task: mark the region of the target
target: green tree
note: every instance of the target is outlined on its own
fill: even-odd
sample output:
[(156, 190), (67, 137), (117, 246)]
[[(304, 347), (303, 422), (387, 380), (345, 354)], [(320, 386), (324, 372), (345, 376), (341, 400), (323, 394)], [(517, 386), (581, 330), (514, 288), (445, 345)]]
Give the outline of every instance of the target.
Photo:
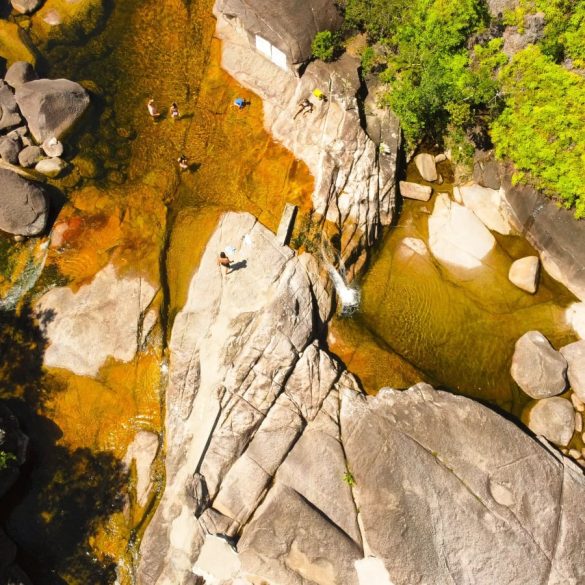
[(534, 185), (550, 195), (558, 196), (566, 207), (574, 207), (576, 218), (585, 217), (585, 79), (556, 64), (536, 46), (529, 46), (516, 55), (509, 65), (503, 68), (501, 74), (502, 87), (505, 95), (505, 109), (493, 124), (491, 132), (498, 156), (511, 158), (517, 170), (513, 178), (516, 182), (530, 180)]
[(328, 30), (318, 32), (312, 42), (311, 48), (313, 56), (325, 62), (329, 62), (335, 59), (339, 52), (340, 48), (340, 43), (337, 35)]

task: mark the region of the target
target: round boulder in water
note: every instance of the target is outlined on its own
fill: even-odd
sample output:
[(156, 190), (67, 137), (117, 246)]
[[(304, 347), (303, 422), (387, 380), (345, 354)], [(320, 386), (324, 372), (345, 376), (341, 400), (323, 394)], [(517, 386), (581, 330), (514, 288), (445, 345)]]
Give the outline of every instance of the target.
[(519, 338), (515, 345), (511, 369), (511, 374), (513, 378), (523, 391), (531, 397), (536, 399), (545, 398), (558, 395), (566, 389), (567, 383), (566, 377), (567, 367), (567, 362), (563, 355), (554, 349), (544, 335), (537, 331), (529, 331)]
[(2, 188), (0, 192), (0, 229), (11, 234), (27, 236), (37, 235), (43, 231), (47, 223), (48, 209), (48, 202), (44, 191), (40, 185), (25, 179), (14, 172), (0, 168), (0, 184)]
[(527, 425), (535, 434), (544, 436), (546, 439), (559, 446), (567, 446), (571, 440), (573, 435), (575, 422), (574, 409), (570, 401), (560, 397), (552, 397), (537, 401), (534, 405), (529, 408), (526, 418)]

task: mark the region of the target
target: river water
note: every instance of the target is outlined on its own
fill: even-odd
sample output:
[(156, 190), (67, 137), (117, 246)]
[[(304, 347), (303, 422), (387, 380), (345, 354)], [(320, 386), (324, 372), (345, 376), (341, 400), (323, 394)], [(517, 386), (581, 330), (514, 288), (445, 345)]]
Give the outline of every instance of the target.
[[(57, 220), (61, 239), (50, 244), (46, 239), (15, 246), (6, 238), (0, 242), (4, 269), (0, 283), (3, 299), (11, 292), (20, 301), (17, 313), (6, 313), (2, 327), (14, 340), (13, 353), (22, 366), (1, 371), (4, 380), (11, 388), (11, 404), (31, 438), (31, 459), (8, 499), (11, 510), (2, 513), (9, 533), (20, 547), (20, 561), (37, 583), (113, 583), (116, 573), (119, 583), (132, 583), (137, 543), (157, 497), (141, 508), (130, 496), (134, 475), (121, 464), (127, 449), (139, 429), (162, 433), (167, 338), (175, 315), (185, 301), (189, 282), (220, 213), (230, 209), (249, 211), (274, 231), (286, 201), (301, 206), (295, 241), (302, 241), (303, 217), (309, 211), (313, 181), (307, 169), (263, 130), (261, 101), (220, 70), (220, 44), (213, 36), (212, 1), (189, 3), (174, 0), (113, 2), (105, 26), (87, 41), (46, 47), (46, 76), (84, 81), (94, 94), (95, 110), (77, 140), (77, 164), (85, 176), (68, 176), (58, 184), (67, 196)], [(426, 224), (432, 204), (406, 203), (397, 224), (379, 245), (368, 273), (361, 283), (362, 311), (349, 317), (337, 317), (330, 329), (329, 342), (370, 393), (385, 385), (403, 388), (422, 379), (495, 404), (517, 415), (526, 401), (507, 373), (514, 341), (526, 330), (538, 328), (557, 346), (574, 339), (562, 322), (562, 310), (573, 298), (544, 274), (538, 294), (531, 296), (514, 288), (505, 277), (511, 259), (531, 252), (521, 238), (498, 238), (501, 247), (489, 261), (490, 269), (472, 276), (451, 271), (431, 258), (406, 253), (402, 241), (406, 236), (428, 239)], [(145, 276), (160, 289), (154, 302), (161, 316), (147, 346), (130, 364), (109, 360), (94, 379), (41, 365), (45, 343), (27, 304), (52, 286), (66, 284), (76, 291), (110, 262), (120, 273)], [(174, 100), (183, 114), (180, 120), (151, 121), (145, 107), (150, 96), (164, 113)], [(165, 480), (161, 456), (155, 463), (155, 495)], [(241, 113), (229, 106), (238, 95), (251, 101), (251, 106)], [(175, 159), (183, 152), (193, 167), (181, 174)], [(38, 281), (33, 267), (43, 266)]]

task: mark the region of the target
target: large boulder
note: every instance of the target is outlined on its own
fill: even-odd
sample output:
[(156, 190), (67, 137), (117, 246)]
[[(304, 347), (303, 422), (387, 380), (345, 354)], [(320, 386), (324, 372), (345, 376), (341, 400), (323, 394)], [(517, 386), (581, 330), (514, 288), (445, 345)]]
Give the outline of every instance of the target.
[(48, 209), (48, 202), (42, 187), (21, 177), (12, 171), (0, 169), (0, 229), (11, 234), (27, 236), (37, 235), (43, 231), (47, 223)]
[(458, 188), (463, 203), (467, 208), (471, 209), (487, 228), (504, 235), (508, 235), (514, 232), (510, 219), (511, 211), (499, 190), (495, 190), (481, 186), (475, 183), (467, 183)]
[(429, 247), (436, 258), (450, 265), (466, 268), (477, 268), (482, 266), (482, 261), (495, 246), (495, 238), (471, 210), (450, 200), (447, 194), (439, 194), (436, 199), (433, 212), (428, 221), (429, 235)]
[(17, 61), (10, 66), (5, 74), (4, 81), (13, 88), (16, 88), (26, 83), (37, 79), (37, 75), (33, 67), (29, 62), (23, 61)]
[(567, 386), (566, 376), (567, 368), (567, 362), (563, 356), (553, 348), (544, 335), (537, 331), (529, 331), (519, 338), (515, 345), (515, 349), (512, 361), (511, 372), (512, 377), (524, 392), (533, 398), (537, 399), (555, 396), (563, 392)]
[(47, 315), (51, 318), (41, 318), (49, 345), (44, 354), (44, 362), (46, 366), (65, 368), (79, 375), (95, 376), (108, 357), (124, 362), (131, 361), (156, 322), (156, 312), (150, 306), (157, 291), (147, 280), (137, 277), (119, 278), (114, 267), (110, 264), (100, 271), (90, 284), (82, 286), (76, 293), (67, 287), (53, 288), (38, 301), (36, 308), (39, 315)]
[(510, 281), (521, 289), (532, 294), (536, 293), (540, 269), (540, 261), (538, 256), (528, 256), (514, 261), (510, 267), (508, 276)]
[[(209, 243), (191, 283), (187, 304), (175, 319), (170, 344), (170, 380), (166, 395), (166, 488), (141, 543), (138, 582), (144, 585), (197, 582), (196, 574), (211, 582), (262, 582), (279, 584), (408, 585), (415, 583), (541, 583), (577, 585), (585, 579), (585, 569), (578, 555), (585, 545), (585, 513), (579, 503), (585, 495), (585, 478), (558, 455), (504, 418), (467, 398), (450, 395), (422, 384), (403, 392), (384, 388), (376, 397), (365, 397), (352, 376), (320, 346), (317, 303), (307, 265), (248, 214), (225, 214)], [(242, 241), (235, 258), (238, 269), (225, 275), (216, 264), (218, 250)]]
[(49, 138), (54, 137), (58, 139), (72, 129), (89, 105), (90, 99), (88, 94), (84, 88), (75, 82), (64, 79), (51, 80), (47, 79), (40, 79), (25, 83), (16, 89), (15, 95), (19, 108), (26, 119), (30, 130), (36, 141), (40, 143)]
[(570, 386), (579, 399), (585, 402), (585, 340), (581, 340), (565, 346), (560, 349), (560, 352), (566, 360), (568, 364), (567, 374)]
[(528, 427), (537, 435), (541, 435), (558, 446), (565, 447), (569, 444), (573, 435), (575, 426), (575, 412), (571, 402), (561, 397), (552, 397), (540, 400), (528, 408), (527, 414), (525, 415)]

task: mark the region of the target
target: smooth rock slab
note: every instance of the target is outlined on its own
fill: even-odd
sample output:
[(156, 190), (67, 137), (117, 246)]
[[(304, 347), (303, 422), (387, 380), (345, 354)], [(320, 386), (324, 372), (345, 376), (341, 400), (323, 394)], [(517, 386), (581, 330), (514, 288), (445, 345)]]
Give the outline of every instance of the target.
[(510, 222), (511, 211), (501, 192), (500, 191), (484, 187), (474, 183), (469, 183), (459, 187), (459, 191), (464, 204), (467, 208), (471, 209), (487, 228), (504, 235), (508, 235), (514, 232)]
[(540, 265), (540, 260), (538, 256), (529, 256), (517, 260), (513, 262), (510, 268), (508, 276), (509, 280), (515, 285), (521, 289), (529, 293), (533, 294), (537, 291)]
[(400, 189), (400, 193), (402, 197), (412, 199), (424, 201), (428, 201), (430, 199), (432, 192), (432, 188), (429, 186), (422, 185), (415, 183), (403, 181), (400, 181), (399, 185)]
[(393, 585), (471, 584), (475, 585), (514, 584), (576, 585), (585, 582), (585, 569), (580, 553), (585, 549), (585, 511), (581, 503), (585, 493), (585, 480), (582, 473), (498, 414), (469, 399), (433, 390), (429, 385), (420, 384), (406, 391), (381, 390), (376, 397), (365, 398), (352, 394), (342, 395), (341, 434), (349, 466), (355, 479), (354, 491), (364, 536), (372, 555), (383, 560)]
[(447, 194), (439, 194), (436, 199), (433, 212), (428, 221), (429, 233), (429, 246), (434, 256), (445, 263), (464, 268), (477, 268), (482, 266), (482, 261), (495, 246), (495, 239), (490, 232), (472, 211), (450, 200)]
[(157, 319), (155, 310), (148, 310), (157, 290), (144, 278), (118, 278), (114, 266), (108, 265), (97, 274), (91, 284), (83, 286), (75, 293), (68, 287), (54, 288), (44, 295), (36, 305), (49, 345), (44, 355), (44, 365), (51, 367), (66, 368), (79, 375), (95, 376), (108, 357), (127, 362), (133, 359), (141, 342), (139, 330), (145, 338)]
[(128, 448), (123, 462), (129, 467), (134, 460), (136, 471), (136, 498), (138, 503), (141, 507), (145, 506), (152, 485), (151, 476), (151, 468), (158, 451), (160, 442), (157, 434), (149, 431), (139, 431)]
[(583, 402), (585, 401), (585, 340), (581, 340), (565, 346), (560, 349), (560, 352), (566, 360), (568, 364), (567, 374), (570, 386), (579, 399)]
[(87, 92), (80, 84), (64, 79), (51, 80), (47, 79), (40, 79), (25, 83), (16, 89), (15, 97), (19, 107), (28, 124), (31, 133), (37, 142), (42, 142), (48, 138), (55, 137), (59, 139), (71, 129), (83, 114), (89, 105), (90, 100)]
[(423, 179), (430, 182), (436, 181), (438, 177), (436, 168), (435, 159), (433, 155), (426, 153), (422, 153), (415, 156), (414, 161), (417, 168)]
[(563, 447), (567, 446), (571, 440), (574, 432), (575, 420), (575, 412), (570, 401), (560, 397), (544, 398), (536, 402), (534, 406), (530, 407), (527, 417), (527, 425), (535, 434), (544, 436), (548, 440), (557, 445)]
[(48, 203), (43, 189), (36, 183), (27, 180), (12, 171), (0, 169), (0, 229), (11, 234), (27, 236), (34, 236), (42, 232), (46, 225), (48, 212)]
[(524, 392), (533, 398), (540, 399), (558, 395), (566, 389), (567, 384), (566, 380), (567, 362), (561, 354), (553, 348), (544, 335), (537, 331), (529, 331), (519, 338), (515, 345), (515, 349), (512, 361), (511, 372), (512, 377)]

